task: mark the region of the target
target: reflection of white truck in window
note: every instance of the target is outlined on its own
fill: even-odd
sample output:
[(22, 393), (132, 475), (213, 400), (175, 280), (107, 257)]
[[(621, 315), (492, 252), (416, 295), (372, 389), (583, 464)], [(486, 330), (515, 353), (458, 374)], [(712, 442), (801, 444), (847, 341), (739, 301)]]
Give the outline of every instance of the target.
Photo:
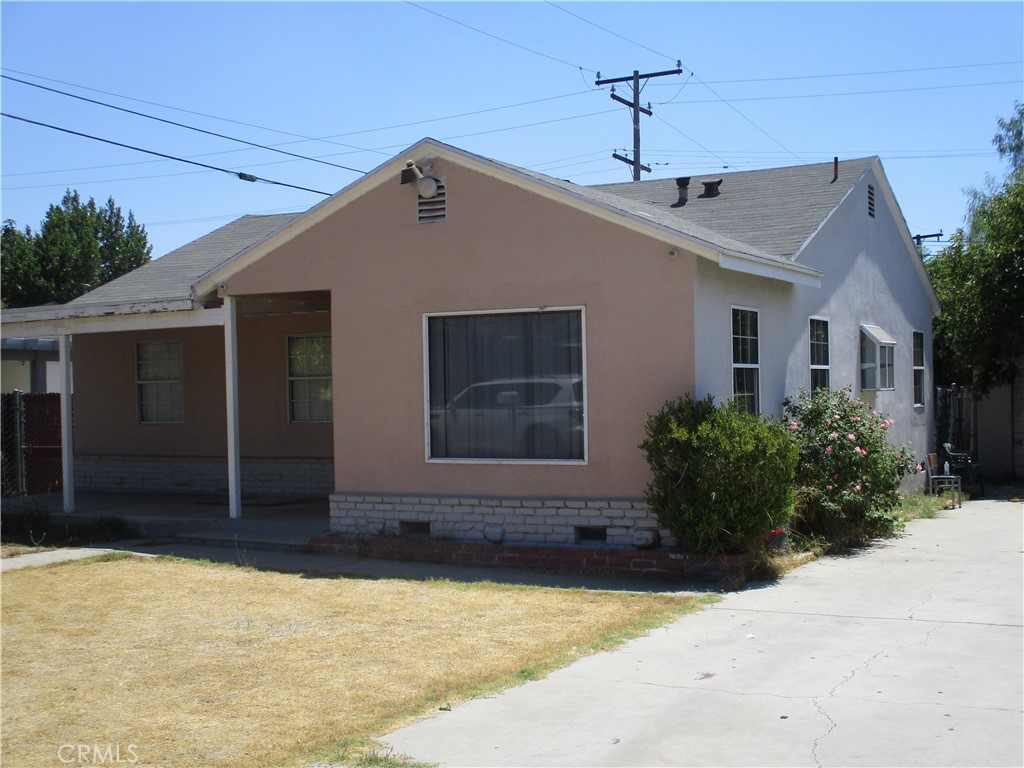
[(526, 378), (500, 379), (473, 384), (454, 397), (445, 408), (431, 409), (431, 458), (494, 458), (583, 460), (583, 387), (581, 377)]

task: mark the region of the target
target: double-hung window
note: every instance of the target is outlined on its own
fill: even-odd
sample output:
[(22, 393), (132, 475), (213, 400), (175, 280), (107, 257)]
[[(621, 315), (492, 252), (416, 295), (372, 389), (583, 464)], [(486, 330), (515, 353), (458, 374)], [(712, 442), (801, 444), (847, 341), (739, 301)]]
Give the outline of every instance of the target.
[(429, 410), (428, 458), (435, 460), (584, 461), (585, 457), (583, 310), (579, 309), (427, 316), (426, 321), (427, 397)]
[(894, 379), (894, 356), (895, 340), (881, 327), (870, 325), (862, 325), (860, 331), (860, 367), (861, 371), (860, 382), (861, 390), (891, 390), (895, 388)]
[(924, 387), (925, 371), (924, 332), (913, 331), (913, 388), (914, 406), (924, 405)]
[(182, 423), (183, 417), (181, 344), (177, 341), (148, 341), (136, 343), (136, 374), (138, 418), (140, 423)]
[(288, 337), (287, 361), (289, 418), (291, 422), (330, 422), (332, 418), (332, 368), (330, 335), (303, 335)]
[(749, 413), (759, 414), (759, 343), (758, 310), (735, 307), (732, 310), (732, 343), (733, 397), (743, 403)]
[(810, 318), (809, 324), (810, 387), (812, 391), (830, 387), (830, 363), (829, 324), (828, 320), (816, 318)]

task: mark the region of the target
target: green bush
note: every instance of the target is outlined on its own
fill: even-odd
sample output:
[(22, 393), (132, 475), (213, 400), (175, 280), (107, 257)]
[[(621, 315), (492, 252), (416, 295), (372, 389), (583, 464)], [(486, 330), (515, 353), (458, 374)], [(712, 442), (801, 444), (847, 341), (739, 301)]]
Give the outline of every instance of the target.
[(891, 534), (901, 529), (899, 488), (902, 478), (918, 469), (909, 446), (894, 446), (888, 441), (887, 432), (895, 422), (871, 409), (861, 401), (851, 399), (849, 389), (834, 390), (820, 389), (812, 392), (803, 392), (797, 400), (786, 399), (784, 408), (790, 431), (797, 437), (799, 446), (798, 482), (794, 528), (807, 536), (822, 536), (838, 545)]
[(787, 524), (792, 512), (794, 474), (798, 449), (784, 427), (748, 413), (742, 405), (732, 400), (716, 408), (710, 396), (697, 402), (688, 396), (666, 403), (659, 412), (648, 417), (645, 439), (641, 446), (653, 474), (645, 492), (646, 501), (661, 523), (690, 551), (702, 554), (748, 551), (760, 547), (770, 532)]

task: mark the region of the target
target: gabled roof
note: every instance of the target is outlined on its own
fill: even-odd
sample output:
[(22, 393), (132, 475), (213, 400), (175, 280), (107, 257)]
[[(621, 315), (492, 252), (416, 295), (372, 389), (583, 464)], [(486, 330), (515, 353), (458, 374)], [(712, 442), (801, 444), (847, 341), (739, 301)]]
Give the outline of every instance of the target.
[(68, 306), (82, 307), (92, 305), (168, 301), (191, 298), (191, 286), (199, 277), (223, 263), (236, 254), (250, 247), (302, 215), (302, 213), (267, 215), (246, 215), (161, 257), (70, 302)]
[(303, 214), (246, 215), (65, 304), (7, 310), (3, 314), (4, 324), (171, 311), (191, 310), (197, 306), (193, 299), (192, 286), (202, 275), (222, 264), (238, 253), (250, 248)]
[[(494, 160), (430, 139), (424, 139), (304, 213), (243, 217), (65, 305), (13, 310), (5, 314), (5, 321), (27, 321), (199, 309), (202, 298), (213, 295), (220, 283), (383, 183), (394, 183), (407, 158), (442, 159), (525, 189), (542, 196), (717, 261), (723, 267), (816, 286), (821, 274), (796, 262), (801, 249), (863, 177), (878, 161), (877, 156), (839, 162), (835, 181), (832, 163), (691, 177), (687, 203), (679, 207), (676, 179), (582, 186)], [(723, 179), (718, 196), (704, 197), (702, 181)]]
[[(790, 260), (795, 259), (803, 246), (869, 169), (879, 161), (876, 156), (838, 162), (837, 177), (832, 162), (761, 170), (709, 174), (690, 178), (686, 205), (674, 207), (679, 198), (676, 179), (668, 179), (597, 185), (588, 189), (651, 205), (676, 219), (680, 228), (700, 227), (744, 244), (772, 257)], [(703, 182), (722, 179), (718, 196), (705, 196)]]

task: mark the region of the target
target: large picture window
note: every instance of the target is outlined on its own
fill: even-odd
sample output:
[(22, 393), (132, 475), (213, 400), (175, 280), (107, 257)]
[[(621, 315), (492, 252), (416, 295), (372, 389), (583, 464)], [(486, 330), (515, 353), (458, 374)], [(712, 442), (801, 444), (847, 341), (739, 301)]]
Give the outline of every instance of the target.
[(829, 324), (827, 320), (815, 318), (811, 318), (809, 324), (810, 387), (812, 391), (830, 387), (830, 358), (829, 335)]
[(140, 423), (181, 423), (183, 419), (181, 343), (177, 341), (149, 341), (136, 343), (136, 373), (138, 418)]
[(441, 459), (584, 461), (584, 445), (583, 314), (581, 309), (427, 317), (427, 363), (429, 414), (429, 458)]
[(757, 310), (740, 308), (732, 308), (733, 380), (733, 397), (743, 403), (749, 413), (759, 414), (759, 335)]
[(288, 381), (289, 417), (291, 422), (328, 422), (332, 420), (332, 376), (331, 339), (329, 335), (306, 335), (288, 337)]

